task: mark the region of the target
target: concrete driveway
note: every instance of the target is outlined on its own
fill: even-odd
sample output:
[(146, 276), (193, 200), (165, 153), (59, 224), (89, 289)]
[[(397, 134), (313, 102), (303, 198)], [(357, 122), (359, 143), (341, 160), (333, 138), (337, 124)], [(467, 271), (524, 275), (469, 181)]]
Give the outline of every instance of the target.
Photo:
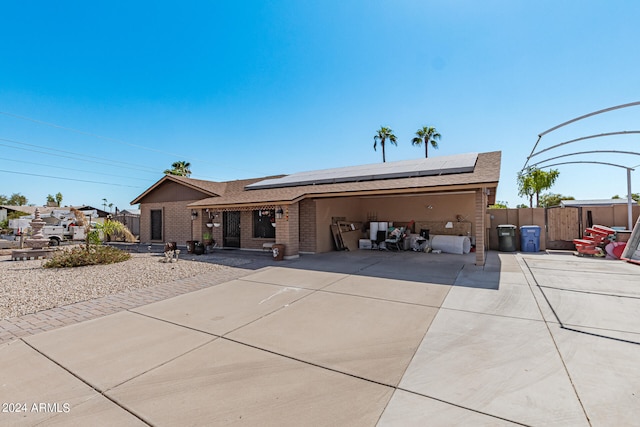
[(9, 425), (246, 425), (415, 426), (502, 425), (635, 425), (640, 417), (640, 267), (620, 262), (563, 255), (490, 253), (485, 268), (473, 266), (473, 256), (362, 251), (308, 256), (260, 269), (245, 277), (135, 309), (21, 339), (0, 346), (0, 425)]

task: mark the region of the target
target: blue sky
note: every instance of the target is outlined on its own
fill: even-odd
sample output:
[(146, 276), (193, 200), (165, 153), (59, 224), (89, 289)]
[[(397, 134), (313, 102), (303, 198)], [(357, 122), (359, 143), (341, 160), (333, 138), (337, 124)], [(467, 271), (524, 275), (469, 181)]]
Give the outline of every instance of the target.
[[(423, 1), (303, 1), (292, 1), (10, 2), (3, 5), (0, 29), (0, 194), (22, 193), (34, 204), (45, 204), (47, 194), (63, 193), (63, 204), (101, 206), (103, 197), (121, 209), (162, 176), (162, 171), (178, 160), (190, 161), (194, 179), (226, 180), (381, 162), (382, 154), (373, 150), (373, 136), (380, 126), (392, 127), (399, 145), (386, 147), (387, 161), (424, 157), (424, 149), (410, 145), (416, 129), (433, 125), (442, 135), (439, 150), (430, 150), (430, 156), (501, 150), (503, 154), (498, 199), (512, 207), (527, 201), (517, 196), (516, 176), (536, 142), (538, 134), (562, 122), (596, 110), (640, 100), (640, 2), (630, 1), (465, 1), (461, 0)], [(626, 194), (626, 171), (618, 168), (584, 164), (560, 166), (560, 178), (551, 191), (580, 198), (604, 198)], [(539, 149), (583, 136), (626, 130), (640, 130), (639, 106), (600, 115), (565, 127), (543, 137)], [(583, 150), (611, 149), (637, 151), (639, 135), (592, 139), (554, 150), (548, 156)], [(608, 161), (629, 166), (640, 165), (640, 155), (579, 155), (572, 159)], [(640, 170), (632, 172), (633, 192), (640, 192)]]

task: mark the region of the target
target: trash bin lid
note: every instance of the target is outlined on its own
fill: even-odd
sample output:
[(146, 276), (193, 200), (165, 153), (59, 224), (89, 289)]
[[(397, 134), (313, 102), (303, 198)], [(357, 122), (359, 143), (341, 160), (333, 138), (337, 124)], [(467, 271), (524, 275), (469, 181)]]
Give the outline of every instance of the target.
[(521, 226), (520, 229), (540, 229), (541, 227), (537, 225), (523, 225), (525, 226)]
[(498, 228), (514, 228), (512, 229), (518, 228), (514, 225), (510, 224), (504, 224), (502, 225), (498, 225), (497, 229)]

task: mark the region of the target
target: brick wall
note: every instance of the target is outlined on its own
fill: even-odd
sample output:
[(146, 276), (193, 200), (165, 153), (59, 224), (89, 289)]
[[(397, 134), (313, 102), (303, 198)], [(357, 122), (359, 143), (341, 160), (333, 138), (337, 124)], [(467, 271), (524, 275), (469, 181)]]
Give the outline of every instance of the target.
[(309, 252), (313, 253), (317, 252), (316, 225), (316, 204), (314, 200), (304, 199), (299, 203), (300, 207), (299, 242), (300, 247), (299, 248), (301, 252)]
[(276, 219), (276, 243), (280, 243), (285, 245), (285, 257), (296, 257), (299, 255), (300, 245), (300, 221), (300, 211), (299, 202), (291, 205), (283, 207), (284, 213), (282, 218)]
[[(141, 204), (140, 231), (140, 242), (145, 243), (151, 243), (151, 210), (162, 210), (162, 239), (154, 242), (167, 242), (174, 241), (181, 245), (186, 245), (186, 241), (191, 239), (192, 225), (191, 214), (191, 210), (186, 206), (194, 201), (180, 201), (176, 202), (168, 202), (146, 203)], [(196, 240), (201, 240), (201, 227), (199, 221), (194, 221), (193, 226), (193, 232)]]

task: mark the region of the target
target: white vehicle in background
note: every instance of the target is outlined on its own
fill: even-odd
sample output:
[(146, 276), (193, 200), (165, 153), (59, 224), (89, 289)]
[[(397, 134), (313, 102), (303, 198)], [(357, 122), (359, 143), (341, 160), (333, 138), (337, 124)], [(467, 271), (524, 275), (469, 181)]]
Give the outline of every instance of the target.
[[(50, 246), (57, 246), (64, 241), (84, 241), (86, 238), (85, 226), (77, 226), (75, 217), (70, 211), (64, 210), (54, 210), (48, 217), (40, 217), (47, 223), (42, 230), (42, 234), (50, 240)], [(31, 216), (27, 216), (17, 219), (9, 220), (9, 228), (13, 229), (14, 236), (30, 235), (31, 229), (30, 223), (33, 217)], [(97, 212), (94, 210), (85, 212), (88, 223), (93, 218), (97, 218)]]
[(50, 239), (50, 246), (58, 246), (62, 242), (67, 240), (80, 241), (85, 240), (86, 236), (85, 228), (82, 226), (76, 226), (72, 223), (65, 226), (60, 225), (52, 226), (44, 226), (42, 230), (43, 235)]

